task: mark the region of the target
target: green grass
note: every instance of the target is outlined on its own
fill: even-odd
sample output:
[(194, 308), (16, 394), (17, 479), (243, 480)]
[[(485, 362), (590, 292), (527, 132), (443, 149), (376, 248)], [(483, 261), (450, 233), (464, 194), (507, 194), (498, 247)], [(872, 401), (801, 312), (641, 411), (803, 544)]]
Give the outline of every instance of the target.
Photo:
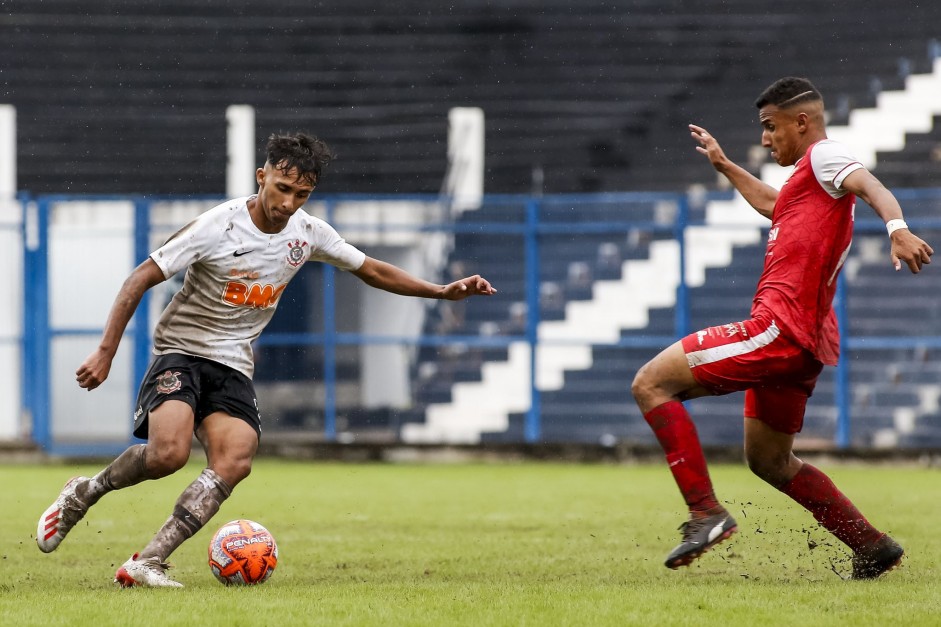
[[(921, 468), (842, 466), (824, 468), (876, 525), (891, 532), (909, 551), (902, 568), (875, 582), (843, 581), (849, 569), (848, 554), (799, 507), (738, 466), (715, 466), (712, 472), (717, 491), (739, 521), (740, 533), (687, 569), (671, 571), (661, 561), (678, 540), (677, 526), (684, 518), (682, 502), (665, 465), (639, 466), (528, 464), (459, 465), (384, 465), (296, 463), (259, 459), (253, 475), (238, 488), (211, 524), (172, 555), (173, 576), (186, 586), (183, 590), (118, 589), (110, 582), (117, 567), (144, 544), (168, 516), (177, 495), (200, 470), (192, 465), (173, 476), (104, 497), (53, 555), (40, 554), (34, 541), (36, 519), (71, 475), (97, 471), (91, 466), (1, 466), (0, 624), (7, 625), (399, 625), (888, 625), (938, 625), (941, 608), (937, 587), (941, 542), (933, 524), (941, 515), (937, 498), (938, 471)], [(214, 580), (205, 561), (208, 539), (215, 527), (233, 518), (250, 518), (267, 525), (279, 543), (281, 562), (268, 584), (253, 588), (225, 588)]]

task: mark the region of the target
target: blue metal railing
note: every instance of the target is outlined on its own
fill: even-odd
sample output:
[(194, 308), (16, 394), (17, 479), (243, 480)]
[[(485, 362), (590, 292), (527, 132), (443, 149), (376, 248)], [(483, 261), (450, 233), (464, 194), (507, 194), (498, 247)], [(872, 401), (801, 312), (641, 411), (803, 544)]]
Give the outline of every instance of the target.
[[(380, 230), (518, 235), (523, 240), (525, 292), (522, 296), (527, 304), (527, 319), (524, 334), (489, 337), (473, 335), (441, 335), (410, 337), (337, 332), (335, 268), (323, 263), (323, 330), (319, 333), (266, 333), (259, 339), (258, 346), (298, 345), (323, 347), (324, 417), (324, 438), (330, 442), (337, 438), (337, 349), (341, 346), (371, 344), (393, 344), (407, 346), (442, 346), (459, 343), (472, 348), (506, 347), (515, 342), (526, 342), (530, 348), (530, 379), (531, 405), (525, 416), (524, 435), (526, 442), (538, 442), (541, 437), (541, 394), (536, 383), (537, 330), (540, 322), (541, 240), (547, 235), (643, 232), (658, 236), (670, 235), (679, 242), (679, 284), (677, 288), (673, 336), (623, 336), (615, 342), (592, 345), (625, 348), (662, 348), (691, 331), (689, 289), (686, 283), (686, 229), (704, 223), (691, 217), (692, 212), (684, 194), (627, 193), (538, 197), (514, 196), (493, 196), (485, 198), (485, 203), (505, 204), (521, 211), (514, 221), (442, 222), (417, 225), (383, 223)], [(50, 322), (48, 240), (50, 215), (54, 204), (75, 200), (131, 200), (134, 208), (134, 263), (142, 262), (150, 252), (150, 213), (153, 203), (173, 200), (163, 197), (89, 197), (45, 196), (32, 198), (24, 194), (19, 199), (27, 209), (24, 225), (24, 320), (22, 401), (33, 417), (33, 438), (46, 449), (55, 449), (50, 388), (50, 346), (54, 336), (100, 334), (101, 329), (53, 328)], [(676, 206), (676, 217), (669, 225), (650, 220), (597, 221), (593, 222), (544, 220), (542, 215), (547, 206), (651, 203), (670, 202)], [(941, 336), (853, 337), (847, 327), (847, 286), (841, 276), (835, 304), (840, 321), (844, 355), (850, 351), (883, 348), (941, 347)], [(149, 363), (151, 340), (147, 320), (149, 308), (146, 295), (128, 329), (133, 345), (133, 397)], [(835, 382), (838, 417), (834, 443), (842, 448), (851, 444), (850, 366), (844, 358), (837, 369)], [(333, 223), (338, 203), (360, 200), (374, 200), (378, 197), (336, 196), (319, 199), (325, 206), (327, 221)], [(928, 198), (941, 200), (941, 190), (896, 190), (897, 197), (903, 202)], [(875, 218), (859, 218), (856, 223), (856, 233), (884, 233), (884, 226)], [(913, 229), (941, 229), (941, 218), (916, 217), (907, 219)], [(359, 230), (377, 227), (351, 224), (333, 224), (342, 233), (346, 228)], [(385, 199), (432, 201), (436, 198), (390, 196)], [(586, 343), (575, 339), (558, 343)]]

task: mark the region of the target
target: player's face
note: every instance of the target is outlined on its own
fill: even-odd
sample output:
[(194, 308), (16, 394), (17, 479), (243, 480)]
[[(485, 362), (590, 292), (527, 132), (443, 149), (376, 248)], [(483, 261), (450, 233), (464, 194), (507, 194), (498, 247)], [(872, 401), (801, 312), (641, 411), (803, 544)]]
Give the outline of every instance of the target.
[(263, 168), (256, 170), (256, 177), (259, 187), (255, 214), (256, 222), (263, 232), (278, 232), (282, 230), (293, 215), (307, 201), (316, 186), (299, 177), (296, 168), (286, 172), (267, 163)]
[(761, 138), (762, 146), (770, 149), (772, 158), (781, 166), (791, 166), (803, 155), (803, 136), (801, 132), (798, 116), (792, 113), (769, 104), (761, 108), (759, 112), (759, 120), (763, 129)]

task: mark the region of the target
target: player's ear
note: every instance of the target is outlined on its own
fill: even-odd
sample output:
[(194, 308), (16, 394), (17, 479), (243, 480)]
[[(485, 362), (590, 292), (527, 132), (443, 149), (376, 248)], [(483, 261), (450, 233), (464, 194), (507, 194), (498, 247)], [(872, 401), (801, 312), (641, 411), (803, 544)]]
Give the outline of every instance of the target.
[(265, 172), (264, 168), (256, 168), (256, 183), (260, 186), (263, 184), (265, 176)]
[(803, 132), (807, 130), (809, 123), (809, 115), (805, 112), (799, 112), (796, 116), (796, 121), (799, 131)]

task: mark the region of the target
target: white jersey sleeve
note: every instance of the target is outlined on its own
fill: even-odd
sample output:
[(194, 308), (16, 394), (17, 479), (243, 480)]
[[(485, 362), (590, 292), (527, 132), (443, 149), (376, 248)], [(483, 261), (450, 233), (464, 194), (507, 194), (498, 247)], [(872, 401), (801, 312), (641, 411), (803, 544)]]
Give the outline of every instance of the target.
[(216, 212), (206, 212), (182, 228), (161, 246), (153, 252), (150, 256), (168, 279), (203, 258), (207, 257), (219, 243), (225, 230), (220, 227), (227, 215)]
[(827, 139), (820, 141), (813, 146), (811, 153), (811, 165), (816, 178), (820, 184), (832, 198), (840, 198), (847, 193), (842, 187), (843, 182), (850, 173), (864, 167), (850, 152), (844, 144)]
[(366, 255), (360, 250), (346, 242), (333, 227), (324, 221), (314, 216), (307, 215), (308, 225), (313, 239), (309, 261), (315, 261), (324, 262), (344, 270), (358, 270), (365, 261)]

